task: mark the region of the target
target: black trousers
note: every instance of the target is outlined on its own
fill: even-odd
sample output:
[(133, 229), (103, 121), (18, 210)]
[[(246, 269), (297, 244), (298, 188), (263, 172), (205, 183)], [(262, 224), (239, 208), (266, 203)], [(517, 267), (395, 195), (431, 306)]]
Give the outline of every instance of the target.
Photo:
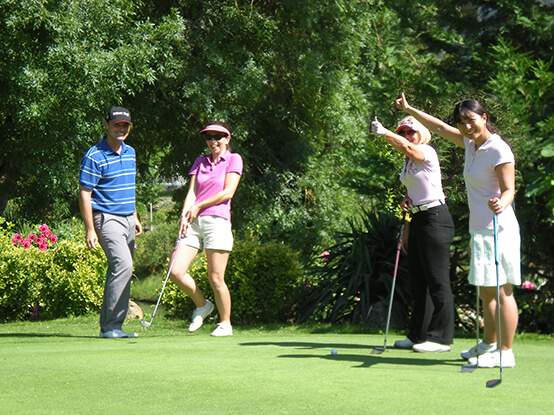
[(450, 266), (450, 249), (454, 236), (454, 226), (452, 218), (446, 205), (441, 205), (413, 215), (409, 228), (408, 243), (408, 269), (412, 291), (413, 307), (409, 328), (408, 338), (416, 344), (429, 341), (447, 345), (453, 343), (454, 327), (454, 304), (449, 274)]

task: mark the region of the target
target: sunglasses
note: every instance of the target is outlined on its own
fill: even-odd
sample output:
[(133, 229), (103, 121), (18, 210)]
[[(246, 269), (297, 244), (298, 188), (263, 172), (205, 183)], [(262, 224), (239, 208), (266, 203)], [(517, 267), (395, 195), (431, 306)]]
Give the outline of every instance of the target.
[(208, 141), (215, 139), (216, 141), (220, 141), (222, 139), (227, 137), (227, 135), (206, 135), (205, 139)]
[(418, 131), (416, 131), (412, 129), (403, 129), (399, 131), (398, 134), (402, 136), (409, 134), (414, 134)]

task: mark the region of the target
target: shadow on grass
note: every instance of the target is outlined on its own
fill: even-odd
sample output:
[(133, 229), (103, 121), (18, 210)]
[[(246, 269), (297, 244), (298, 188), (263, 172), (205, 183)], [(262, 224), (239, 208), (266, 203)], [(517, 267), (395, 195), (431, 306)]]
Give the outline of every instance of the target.
[[(360, 345), (348, 343), (324, 343), (302, 342), (252, 342), (250, 343), (242, 343), (241, 346), (275, 346), (293, 348), (305, 350), (312, 350), (321, 349), (326, 351), (324, 355), (304, 354), (287, 354), (276, 356), (280, 358), (299, 359), (321, 359), (325, 360), (358, 363), (355, 367), (364, 368), (371, 367), (377, 364), (411, 365), (414, 366), (428, 366), (447, 365), (459, 367), (463, 360), (454, 357), (448, 358), (446, 354), (441, 353), (433, 354), (434, 358), (424, 358), (428, 354), (417, 353), (409, 351), (400, 351), (409, 354), (405, 357), (387, 355), (388, 349), (383, 354), (377, 355), (370, 354), (373, 347), (382, 347), (382, 345), (376, 346)], [(336, 349), (339, 353), (335, 355), (331, 354), (331, 349)], [(352, 349), (363, 350), (359, 353), (354, 353), (350, 352)], [(351, 353), (342, 353), (347, 350)], [(445, 358), (436, 358), (443, 355)], [(398, 352), (398, 349), (392, 349)]]
[(62, 333), (0, 333), (0, 339), (3, 338), (81, 338), (85, 339), (95, 338), (99, 338), (97, 334), (96, 336), (90, 335), (73, 335)]

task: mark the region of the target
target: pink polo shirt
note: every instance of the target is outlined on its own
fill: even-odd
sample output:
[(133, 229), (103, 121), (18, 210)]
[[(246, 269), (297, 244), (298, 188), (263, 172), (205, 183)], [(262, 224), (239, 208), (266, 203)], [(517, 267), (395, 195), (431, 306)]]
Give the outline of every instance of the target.
[[(243, 164), (242, 157), (238, 154), (227, 151), (218, 161), (214, 166), (211, 161), (211, 156), (201, 156), (196, 159), (189, 173), (190, 176), (196, 175), (196, 203), (201, 202), (215, 195), (224, 189), (226, 177), (227, 173), (236, 173), (242, 176)], [(229, 200), (218, 205), (211, 206), (200, 211), (198, 215), (209, 215), (221, 217), (230, 220), (231, 198)]]

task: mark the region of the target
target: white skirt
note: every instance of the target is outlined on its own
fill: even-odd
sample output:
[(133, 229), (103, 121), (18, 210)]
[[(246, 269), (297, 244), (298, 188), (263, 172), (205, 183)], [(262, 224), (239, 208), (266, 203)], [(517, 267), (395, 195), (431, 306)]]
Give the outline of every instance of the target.
[[(468, 277), (469, 284), (480, 286), (489, 287), (497, 285), (497, 274), (495, 260), (494, 230), (480, 230), (474, 231), (471, 235), (471, 252), (470, 269)], [(509, 229), (503, 229), (498, 232), (497, 240), (498, 270), (498, 283), (500, 286), (510, 283), (514, 285), (521, 285), (520, 238), (519, 229), (516, 227)]]

